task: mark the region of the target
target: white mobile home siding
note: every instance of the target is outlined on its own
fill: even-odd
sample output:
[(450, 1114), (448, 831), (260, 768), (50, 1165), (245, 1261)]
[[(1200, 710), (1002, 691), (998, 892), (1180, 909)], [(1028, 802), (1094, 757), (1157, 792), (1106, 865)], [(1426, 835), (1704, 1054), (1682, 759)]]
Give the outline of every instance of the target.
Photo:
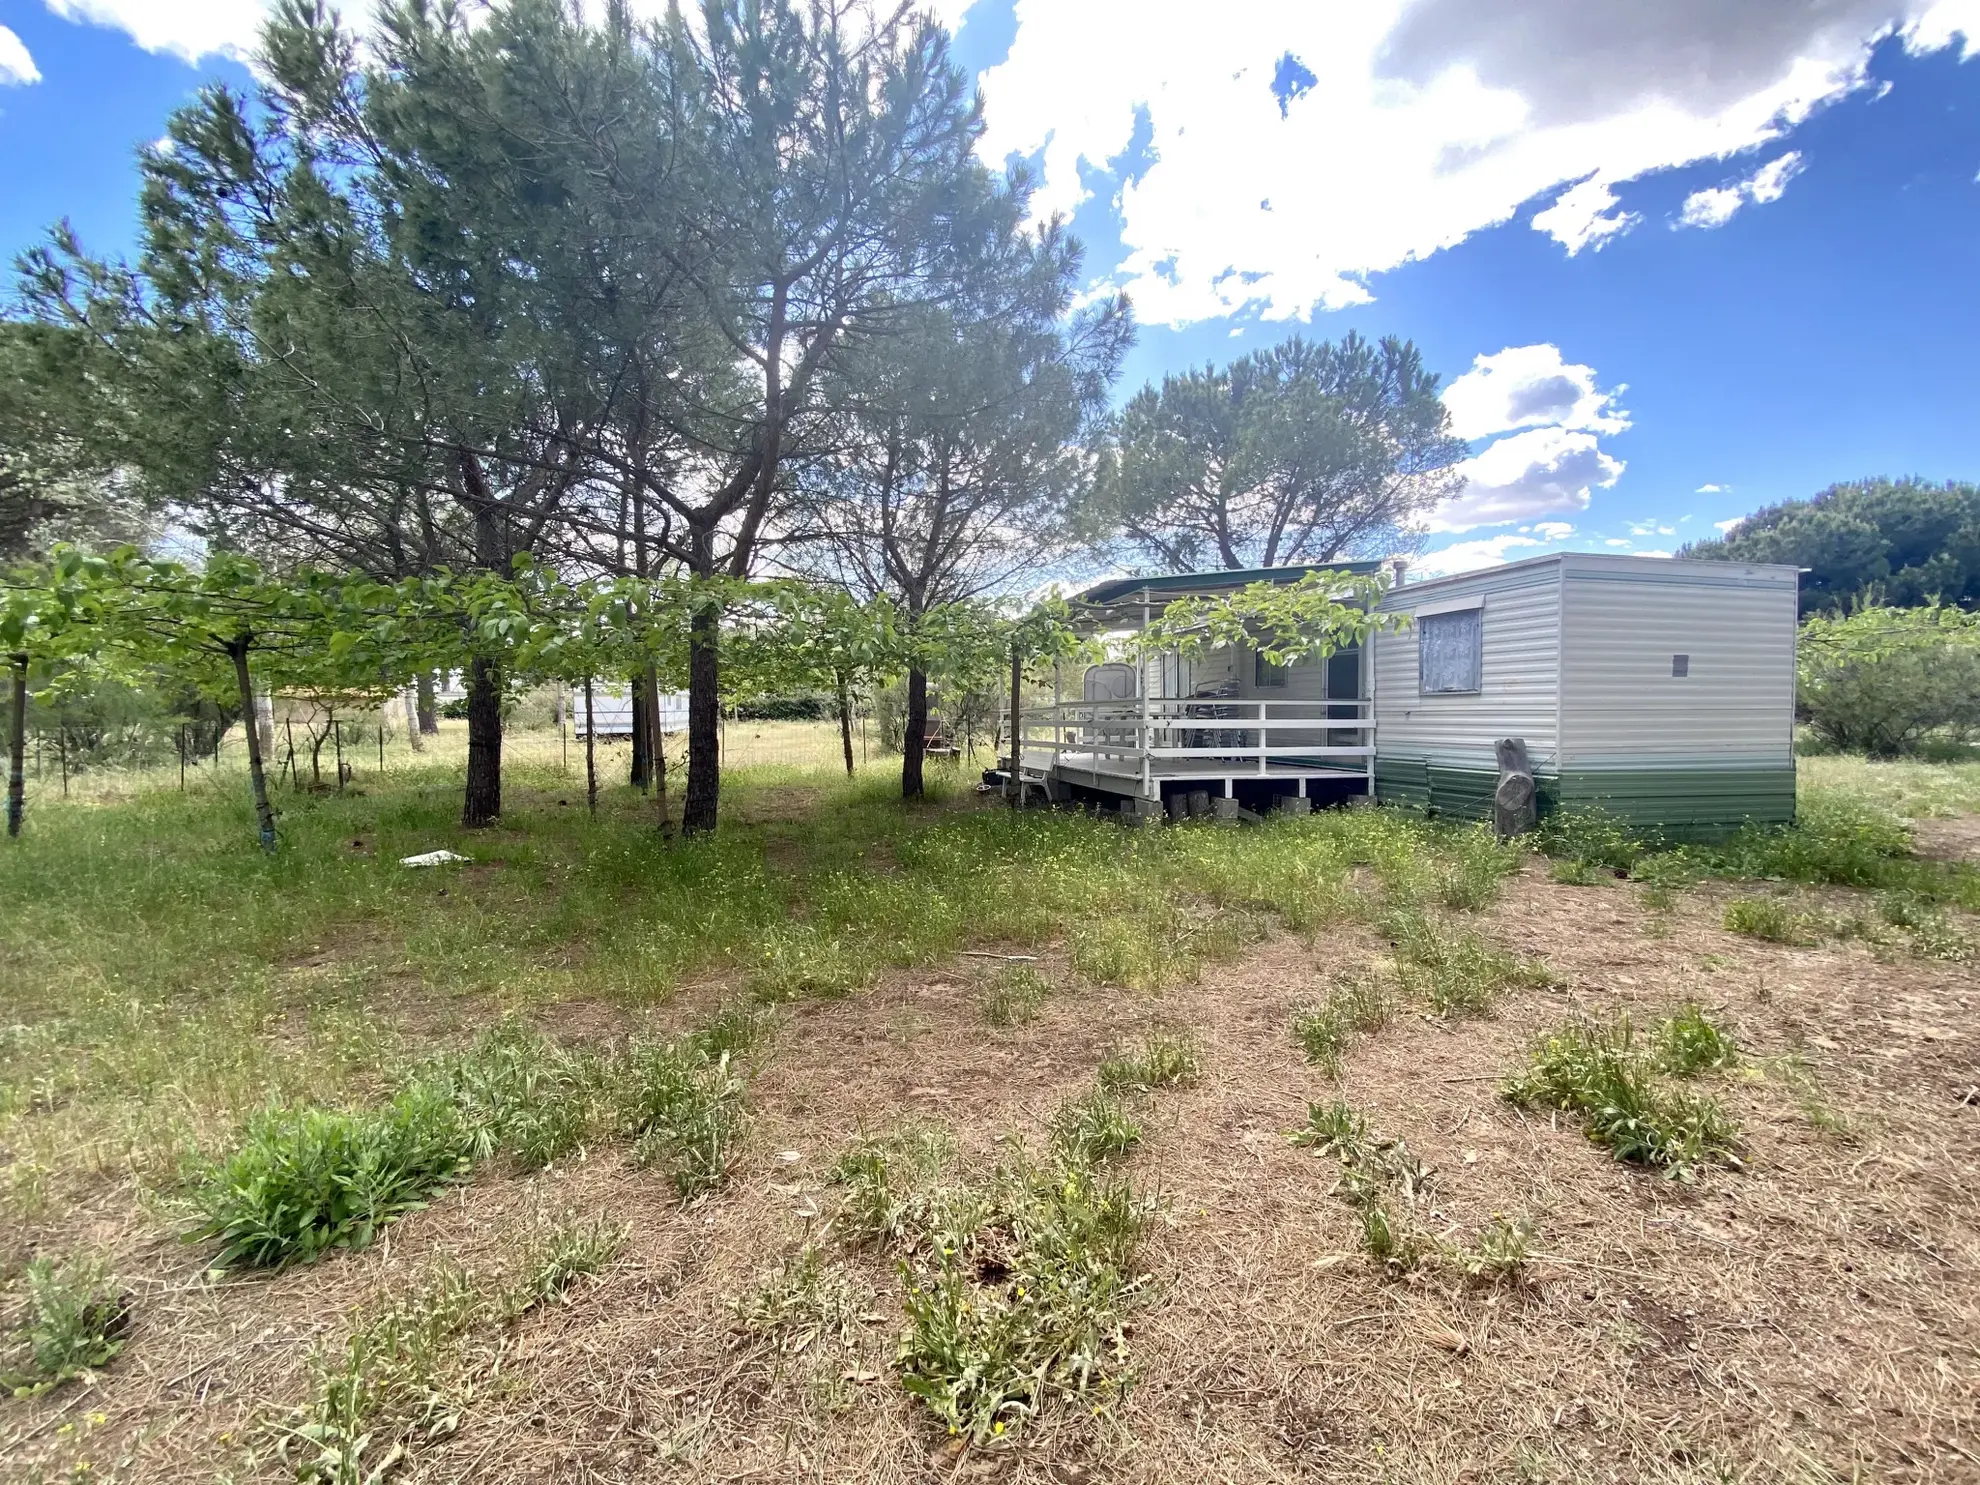
[(1420, 694), (1418, 686), (1418, 638), (1414, 625), (1379, 633), (1374, 640), (1373, 690), (1380, 761), (1418, 770), (1424, 767), (1496, 771), (1495, 740), (1510, 736), (1524, 737), (1536, 772), (1551, 773), (1557, 768), (1560, 709), (1557, 683), (1561, 632), (1559, 569), (1546, 565), (1500, 574), (1485, 572), (1456, 581), (1395, 588), (1382, 600), (1382, 611), (1414, 614), (1419, 607), (1444, 608), (1473, 597), (1482, 597), (1480, 690), (1473, 694)]
[[(1570, 557), (1564, 560), (1562, 663), (1562, 766), (1571, 770), (1660, 768), (1706, 761), (1717, 767), (1791, 767), (1798, 596), (1794, 571), (1784, 568), (1640, 559), (1595, 563)], [(1671, 673), (1675, 655), (1687, 656), (1688, 674), (1680, 679)]]

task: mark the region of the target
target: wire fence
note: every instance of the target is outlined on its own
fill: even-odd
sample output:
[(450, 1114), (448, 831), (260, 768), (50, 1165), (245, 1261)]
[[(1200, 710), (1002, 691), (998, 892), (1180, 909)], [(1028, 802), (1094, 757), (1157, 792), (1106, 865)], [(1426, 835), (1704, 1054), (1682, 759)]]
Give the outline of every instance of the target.
[[(438, 733), (415, 736), (402, 726), (366, 720), (311, 729), (290, 718), (276, 719), (273, 750), (263, 759), (271, 788), (279, 794), (331, 792), (466, 767), (466, 723), (443, 718)], [(30, 733), (25, 761), (28, 804), (61, 801), (108, 803), (163, 789), (194, 791), (245, 788), (248, 750), (239, 724), (216, 737), (179, 729), (169, 753), (146, 760), (105, 762), (73, 747), (59, 732)], [(720, 726), (720, 757), (724, 771), (845, 772), (845, 742), (837, 722), (749, 720), (724, 716)], [(567, 720), (562, 726), (507, 731), (503, 745), (505, 764), (524, 770), (553, 772), (581, 783), (585, 773), (585, 738)], [(851, 733), (854, 774), (899, 772), (900, 751), (887, 747), (873, 718), (859, 717)], [(601, 790), (629, 783), (632, 759), (629, 737), (599, 735), (594, 755)], [(972, 757), (944, 745), (926, 759), (931, 778), (949, 770), (973, 782), (979, 769), (993, 763), (993, 747), (979, 741)], [(685, 779), (686, 734), (665, 733), (665, 764), (671, 785)]]

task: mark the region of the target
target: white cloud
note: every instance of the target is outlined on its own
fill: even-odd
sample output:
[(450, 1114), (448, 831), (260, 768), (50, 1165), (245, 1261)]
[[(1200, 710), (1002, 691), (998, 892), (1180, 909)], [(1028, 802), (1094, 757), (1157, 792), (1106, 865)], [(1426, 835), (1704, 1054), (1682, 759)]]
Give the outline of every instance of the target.
[(1613, 485), (1625, 466), (1600, 448), (1598, 436), (1625, 432), (1631, 425), (1629, 415), (1615, 403), (1622, 389), (1600, 390), (1594, 368), (1565, 361), (1555, 345), (1535, 344), (1477, 356), (1470, 369), (1452, 381), (1443, 394), (1453, 434), (1472, 442), (1505, 432), (1459, 467), (1465, 481), (1460, 494), (1433, 513), (1427, 525), (1431, 531), (1461, 531), (1587, 507), (1593, 487)]
[(1597, 390), (1595, 369), (1585, 365), (1565, 363), (1557, 346), (1545, 343), (1504, 349), (1494, 355), (1476, 355), (1471, 369), (1454, 379), (1445, 389), (1442, 399), (1451, 416), (1451, 433), (1468, 441), (1511, 430), (1548, 425), (1597, 433), (1620, 433), (1631, 427), (1628, 414), (1613, 404), (1623, 387), (1607, 393)]
[(110, 27), (125, 32), (144, 50), (175, 55), (191, 64), (213, 54), (245, 59), (254, 49), (270, 8), (266, 0), (43, 0), (52, 13), (67, 20)]
[(1714, 494), (1726, 492), (1730, 487), (1714, 483), (1708, 483), (1696, 488), (1694, 493), (1701, 494)]
[(1535, 214), (1530, 221), (1533, 228), (1554, 237), (1573, 257), (1586, 247), (1601, 248), (1609, 238), (1627, 231), (1641, 221), (1640, 214), (1619, 211), (1612, 181), (1598, 174), (1563, 191), (1551, 206)]
[(1627, 523), (1627, 528), (1633, 536), (1663, 535), (1667, 536), (1676, 534), (1674, 527), (1652, 520), (1638, 522), (1634, 521)]
[(1537, 522), (1530, 530), (1550, 541), (1563, 540), (1574, 533), (1576, 528), (1572, 524), (1558, 521)]
[(1442, 575), (1498, 565), (1514, 559), (1507, 554), (1517, 549), (1542, 546), (1542, 542), (1530, 537), (1513, 534), (1503, 534), (1490, 537), (1458, 542), (1413, 559), (1410, 570), (1428, 575)]
[(1703, 189), (1686, 197), (1674, 226), (1710, 229), (1724, 225), (1745, 203), (1768, 204), (1781, 198), (1788, 182), (1805, 167), (1798, 151), (1790, 151), (1763, 165), (1748, 177), (1725, 186)]
[(41, 75), (27, 47), (11, 29), (0, 24), (0, 86), (33, 84), (41, 81)]
[(1673, 560), (1675, 555), (1672, 551), (1658, 549), (1636, 552), (1631, 555), (1646, 558)]
[(1458, 467), (1466, 483), (1460, 494), (1434, 511), (1426, 524), (1431, 532), (1462, 532), (1486, 525), (1504, 524), (1536, 516), (1587, 509), (1593, 487), (1612, 487), (1626, 465), (1600, 449), (1594, 433), (1551, 426), (1524, 430), (1499, 439)]
[[(1042, 157), (1037, 213), (1071, 212), (1129, 147), (1145, 110), (1153, 160), (1113, 201), (1126, 254), (1111, 277), (1132, 292), (1144, 322), (1181, 325), (1251, 307), (1270, 320), (1368, 301), (1368, 277), (1450, 246), (1553, 193), (1532, 224), (1574, 250), (1599, 245), (1632, 223), (1615, 190), (1654, 171), (1739, 155), (1776, 141), (1813, 110), (1864, 83), (1871, 44), (1899, 20), (1913, 46), (1948, 44), (1980, 0), (1812, 0), (1794, 5), (1692, 0), (1659, 5), (1588, 5), (1585, 0), (1373, 0), (1352, 6), (1264, 0), (1207, 14), (1195, 0), (1016, 0), (1017, 32), (1007, 60), (987, 72), (985, 158)], [(1273, 88), (1282, 58), (1300, 86)]]
[(1747, 517), (1741, 516), (1713, 523), (1716, 529), (1725, 534), (1730, 534), (1746, 521)]

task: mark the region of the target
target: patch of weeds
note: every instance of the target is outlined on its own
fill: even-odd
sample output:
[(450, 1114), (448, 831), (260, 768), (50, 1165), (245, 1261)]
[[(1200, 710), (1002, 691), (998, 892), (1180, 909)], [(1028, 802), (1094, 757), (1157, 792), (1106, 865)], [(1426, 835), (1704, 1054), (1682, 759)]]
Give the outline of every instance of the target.
[(1359, 1216), (1364, 1247), (1371, 1257), (1393, 1271), (1414, 1267), (1434, 1246), (1410, 1216), (1418, 1197), (1427, 1193), (1433, 1176), (1401, 1141), (1372, 1136), (1364, 1115), (1342, 1100), (1326, 1105), (1310, 1104), (1307, 1124), (1289, 1136), (1293, 1143), (1337, 1158), (1341, 1171), (1340, 1193)]
[(1723, 923), (1728, 931), (1778, 944), (1801, 947), (1811, 946), (1820, 939), (1820, 922), (1812, 915), (1798, 911), (1779, 898), (1737, 898), (1729, 901), (1724, 911)]
[(1655, 1064), (1660, 1071), (1679, 1077), (1691, 1077), (1707, 1071), (1731, 1067), (1738, 1062), (1738, 1047), (1732, 1034), (1714, 1022), (1704, 1008), (1695, 1002), (1688, 1002), (1671, 1015), (1658, 1023), (1654, 1032)]
[(504, 1291), (503, 1310), (505, 1318), (514, 1318), (543, 1303), (564, 1301), (578, 1279), (597, 1275), (622, 1249), (629, 1229), (600, 1218), (587, 1222), (575, 1222), (558, 1226), (527, 1260), (523, 1273)]
[(844, 1189), (836, 1224), (853, 1239), (895, 1245), (909, 1243), (928, 1228), (934, 1184), (954, 1154), (954, 1143), (945, 1130), (931, 1126), (913, 1126), (888, 1136), (859, 1140), (836, 1161), (830, 1178)]
[(1443, 831), (1435, 842), (1438, 858), (1432, 870), (1435, 896), (1446, 909), (1474, 912), (1489, 905), (1497, 898), (1505, 877), (1517, 869), (1525, 851), (1517, 844), (1499, 841), (1489, 827), (1482, 825)]
[(1464, 1275), (1475, 1282), (1487, 1283), (1518, 1279), (1525, 1273), (1534, 1226), (1529, 1220), (1511, 1221), (1496, 1213), (1492, 1220), (1479, 1234), (1475, 1242), (1458, 1250), (1455, 1255), (1458, 1266)]
[(28, 1261), (24, 1271), (25, 1314), (0, 1355), (0, 1385), (19, 1398), (36, 1397), (64, 1383), (104, 1367), (121, 1351), (130, 1313), (130, 1298), (101, 1259), (93, 1255), (80, 1255), (60, 1263), (47, 1255)]
[(1076, 926), (1072, 934), (1068, 959), (1074, 971), (1097, 984), (1152, 992), (1197, 979), (1204, 961), (1228, 958), (1265, 935), (1269, 925), (1261, 914), (1229, 910), (1205, 914), (1188, 914), (1172, 902), (1160, 902), (1142, 912), (1090, 919)]
[(768, 1006), (737, 1000), (727, 1005), (708, 1021), (690, 1033), (702, 1056), (714, 1062), (726, 1056), (732, 1061), (738, 1061), (755, 1049), (776, 1023), (776, 1012)]
[(999, 1169), (981, 1206), (981, 1221), (964, 1243), (929, 1246), (923, 1264), (906, 1269), (908, 1330), (900, 1344), (898, 1363), (905, 1389), (924, 1403), (951, 1434), (982, 1442), (1001, 1436), (1057, 1398), (1111, 1397), (1124, 1382), (1127, 1351), (1123, 1311), (1145, 1281), (1133, 1271), (1133, 1255), (1149, 1211), (1125, 1183), (1103, 1183), (1093, 1172), (1063, 1165), (1040, 1168), (1019, 1162)]
[(1323, 1002), (1296, 1013), (1292, 1032), (1310, 1061), (1324, 1068), (1331, 1076), (1339, 1076), (1342, 1058), (1354, 1035), (1376, 1030), (1387, 1024), (1392, 1014), (1391, 999), (1378, 978), (1370, 973), (1342, 980)]
[(1052, 1120), (1051, 1133), (1052, 1148), (1066, 1161), (1081, 1166), (1094, 1166), (1122, 1156), (1139, 1141), (1141, 1131), (1125, 1101), (1113, 1092), (1098, 1089), (1063, 1104)]
[(1912, 952), (1919, 957), (1950, 962), (1965, 962), (1974, 957), (1974, 945), (1971, 939), (1959, 931), (1940, 907), (1914, 891), (1893, 891), (1880, 894), (1877, 906), (1883, 922), (1906, 932)]
[(763, 938), (758, 965), (748, 979), (749, 990), (759, 1001), (779, 1003), (808, 998), (841, 998), (871, 983), (877, 968), (870, 957), (855, 952), (839, 935), (806, 923), (771, 928)]
[(1004, 1028), (1028, 1023), (1035, 1018), (1039, 1008), (1052, 991), (1052, 985), (1036, 968), (1028, 964), (1006, 963), (995, 972), (982, 998), (982, 1008), (986, 1019), (991, 1025)]
[(1201, 1072), (1201, 1055), (1195, 1040), (1184, 1032), (1158, 1031), (1149, 1034), (1137, 1050), (1117, 1054), (1103, 1062), (1098, 1073), (1100, 1088), (1111, 1094), (1193, 1084)]
[(1707, 875), (1708, 860), (1689, 847), (1679, 846), (1672, 849), (1654, 852), (1640, 857), (1630, 869), (1630, 878), (1646, 887), (1646, 899), (1650, 890), (1669, 892), (1695, 885)]
[(1844, 1143), (1854, 1143), (1862, 1136), (1858, 1121), (1837, 1109), (1829, 1101), (1819, 1080), (1798, 1052), (1767, 1059), (1761, 1066), (1763, 1071), (1780, 1076), (1794, 1094), (1800, 1112), (1807, 1123), (1820, 1132)]
[(781, 1354), (795, 1355), (821, 1339), (832, 1339), (842, 1346), (851, 1344), (863, 1310), (861, 1295), (844, 1271), (827, 1265), (818, 1247), (807, 1244), (752, 1288), (730, 1302), (739, 1334), (772, 1343)]
[(1559, 861), (1574, 863), (1592, 875), (1605, 870), (1611, 878), (1617, 871), (1629, 872), (1650, 847), (1625, 819), (1596, 805), (1572, 804), (1554, 810), (1543, 816), (1531, 838), (1536, 848)]
[(602, 1060), (590, 1053), (568, 1051), (512, 1020), (487, 1030), (467, 1051), (430, 1067), (415, 1080), (453, 1101), (470, 1140), (472, 1158), (479, 1162), (506, 1153), (523, 1170), (538, 1170), (581, 1145), (591, 1132), (595, 1100), (605, 1076)]
[(466, 1175), (475, 1139), (444, 1089), (415, 1083), (380, 1111), (351, 1113), (316, 1109), (270, 1109), (250, 1120), (240, 1145), (225, 1160), (207, 1164), (198, 1174), (193, 1200), (202, 1217), (191, 1236), (223, 1243), (214, 1267), (242, 1264), (271, 1267), (314, 1260), (333, 1247), (365, 1247), (382, 1225), (424, 1206), (439, 1188)]
[(1492, 947), (1474, 932), (1446, 930), (1421, 913), (1407, 910), (1388, 915), (1381, 926), (1397, 948), (1397, 977), (1403, 992), (1419, 995), (1437, 1015), (1447, 1018), (1489, 1015), (1499, 994), (1508, 988), (1545, 986), (1553, 981), (1545, 966)]
[(743, 1083), (726, 1051), (712, 1057), (692, 1033), (678, 1038), (633, 1042), (617, 1075), (622, 1130), (634, 1140), (634, 1158), (643, 1165), (665, 1164), (678, 1194), (685, 1200), (714, 1187), (723, 1179), (741, 1131)]
[(459, 1427), (459, 1407), (442, 1385), (458, 1339), (486, 1315), (484, 1287), (471, 1272), (448, 1265), (412, 1295), (378, 1313), (354, 1331), (339, 1353), (319, 1351), (312, 1360), (316, 1381), (311, 1400), (279, 1429), (278, 1455), (304, 1485), (376, 1485), (404, 1458), (409, 1443), (443, 1437)]
[(1617, 1160), (1659, 1167), (1668, 1175), (1684, 1179), (1703, 1160), (1736, 1163), (1737, 1128), (1714, 1099), (1658, 1084), (1655, 1057), (1636, 1047), (1629, 1018), (1623, 1014), (1606, 1025), (1576, 1021), (1544, 1039), (1532, 1050), (1529, 1068), (1508, 1080), (1502, 1091), (1506, 1100), (1518, 1106), (1560, 1109), (1582, 1116), (1589, 1138), (1607, 1148)]
[(1615, 874), (1613, 870), (1597, 863), (1571, 858), (1559, 858), (1551, 862), (1548, 873), (1549, 880), (1559, 884), (1581, 886), (1609, 885), (1615, 881)]

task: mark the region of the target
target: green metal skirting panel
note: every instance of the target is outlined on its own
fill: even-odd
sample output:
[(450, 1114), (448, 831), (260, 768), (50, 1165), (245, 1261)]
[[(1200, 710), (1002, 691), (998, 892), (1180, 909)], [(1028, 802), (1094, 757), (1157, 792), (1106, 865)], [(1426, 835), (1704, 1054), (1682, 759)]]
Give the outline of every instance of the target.
[[(1674, 841), (1708, 841), (1722, 838), (1746, 823), (1786, 823), (1794, 818), (1795, 778), (1792, 766), (1777, 768), (1676, 768), (1605, 771), (1572, 771), (1557, 777), (1537, 776), (1540, 809), (1544, 814), (1564, 803), (1597, 806), (1623, 818), (1642, 832)], [(1376, 766), (1376, 793), (1381, 801), (1411, 806), (1447, 818), (1489, 820), (1496, 774), (1486, 770), (1446, 767), (1421, 758), (1380, 757)]]
[[(1494, 771), (1438, 766), (1418, 757), (1378, 757), (1376, 765), (1376, 795), (1380, 801), (1405, 805), (1448, 818), (1490, 820), (1497, 776)], [(1556, 781), (1549, 775), (1535, 776), (1541, 810), (1553, 807), (1557, 789)]]
[(1689, 768), (1571, 771), (1561, 776), (1560, 797), (1563, 802), (1595, 805), (1623, 818), (1645, 833), (1654, 831), (1673, 841), (1720, 839), (1747, 823), (1769, 824), (1788, 823), (1795, 819), (1795, 771), (1791, 763), (1777, 767)]

